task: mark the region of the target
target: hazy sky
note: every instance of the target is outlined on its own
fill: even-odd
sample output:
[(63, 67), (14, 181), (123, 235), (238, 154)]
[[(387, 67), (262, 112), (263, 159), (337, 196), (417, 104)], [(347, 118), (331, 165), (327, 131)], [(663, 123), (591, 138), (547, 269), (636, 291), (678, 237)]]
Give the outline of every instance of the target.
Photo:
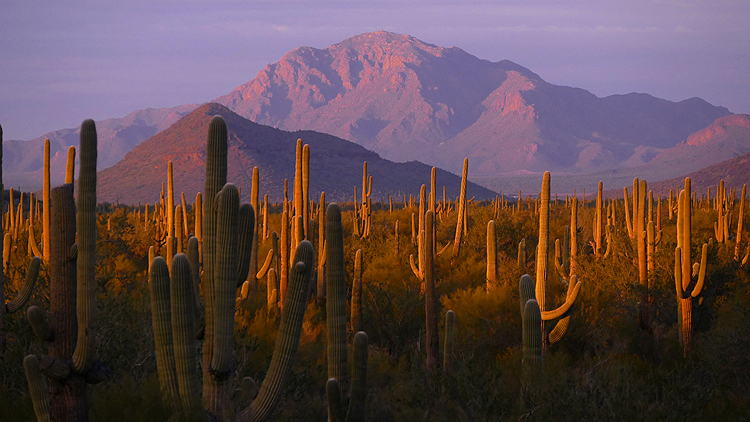
[(750, 113), (750, 0), (634, 0), (412, 1), (277, 0), (261, 1), (135, 0), (67, 1), (3, 0), (0, 6), (0, 121), (7, 139), (31, 139), (52, 130), (76, 126), (85, 118), (121, 117), (137, 109), (206, 102), (254, 78), (257, 72), (296, 46), (323, 48), (352, 36), (379, 29), (412, 35), (426, 42), (443, 46), (457, 46), (476, 56), (493, 61), (507, 59), (529, 68), (551, 83), (584, 88), (599, 96), (640, 91), (675, 101), (697, 96), (736, 113)]

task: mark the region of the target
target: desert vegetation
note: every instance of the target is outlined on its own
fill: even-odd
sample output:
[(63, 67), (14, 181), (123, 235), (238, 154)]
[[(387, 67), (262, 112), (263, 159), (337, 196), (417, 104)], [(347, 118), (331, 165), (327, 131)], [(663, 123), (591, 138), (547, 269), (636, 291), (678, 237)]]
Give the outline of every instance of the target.
[(263, 202), (254, 170), (250, 204), (240, 204), (238, 188), (227, 179), (226, 125), (215, 116), (207, 133), (205, 189), (191, 200), (195, 192), (174, 193), (171, 164), (155, 207), (96, 204), (96, 131), (92, 120), (82, 124), (79, 177), (73, 181), (72, 157), (64, 186), (43, 189), (42, 197), (10, 191), (4, 194), (2, 305), (0, 309), (0, 420), (164, 421), (169, 420), (388, 421), (747, 420), (750, 401), (750, 281), (748, 277), (748, 237), (743, 231), (746, 189), (721, 185), (704, 195), (692, 189), (688, 178), (664, 199), (649, 193), (647, 181), (638, 180), (618, 198), (604, 198), (602, 186), (587, 198), (554, 196), (554, 179), (545, 172), (537, 196), (482, 201), (465, 197), (466, 166), (461, 197), (447, 199), (434, 175), (425, 174), (421, 193), (380, 203), (371, 201), (373, 181), (365, 165), (352, 202), (334, 204), (308, 196), (310, 150), (298, 141), (295, 178), (282, 204)]

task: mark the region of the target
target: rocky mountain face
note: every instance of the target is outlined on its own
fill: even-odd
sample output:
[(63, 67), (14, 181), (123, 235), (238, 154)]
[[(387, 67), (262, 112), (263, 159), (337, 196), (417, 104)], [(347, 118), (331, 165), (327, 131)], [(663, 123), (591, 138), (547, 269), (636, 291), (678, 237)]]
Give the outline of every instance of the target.
[[(400, 203), (405, 194), (418, 195), (421, 184), (429, 185), (431, 168), (419, 162), (395, 163), (381, 158), (377, 154), (351, 142), (329, 135), (311, 131), (290, 132), (251, 122), (217, 103), (209, 103), (201, 106), (168, 128), (138, 145), (114, 166), (99, 172), (97, 192), (99, 201), (130, 203), (152, 203), (158, 200), (162, 185), (167, 179), (167, 163), (171, 160), (173, 164), (174, 186), (176, 193), (184, 192), (188, 201), (193, 203), (196, 193), (204, 189), (205, 147), (209, 123), (212, 116), (221, 115), (226, 121), (229, 133), (228, 160), (228, 180), (241, 188), (243, 200), (249, 202), (253, 166), (259, 166), (261, 196), (268, 193), (270, 202), (279, 202), (283, 199), (285, 178), (289, 181), (289, 195), (292, 196), (297, 138), (310, 145), (310, 195), (317, 200), (321, 191), (325, 191), (327, 201), (353, 201), (355, 185), (360, 196), (363, 162), (367, 162), (369, 175), (373, 177), (372, 200), (387, 200), (390, 195)], [(439, 187), (445, 186), (448, 198), (458, 197), (461, 178), (442, 170), (437, 171), (437, 183)], [(491, 198), (496, 194), (470, 182), (466, 193), (479, 199)]]
[(588, 172), (644, 164), (662, 150), (675, 146), (690, 134), (706, 127), (718, 118), (730, 114), (726, 108), (713, 106), (697, 97), (674, 103), (645, 94), (616, 95), (599, 98), (585, 90), (549, 84), (530, 70), (506, 60), (495, 62), (480, 59), (456, 47), (446, 48), (428, 44), (409, 36), (380, 31), (356, 36), (324, 49), (301, 46), (259, 72), (255, 78), (216, 100), (248, 119), (287, 130), (309, 129), (331, 134), (358, 143), (394, 161), (418, 160), (458, 172), (462, 158), (468, 156), (473, 163), (472, 174), (482, 175), (519, 171), (543, 171)]
[[(55, 185), (63, 183), (67, 156), (67, 150), (70, 145), (78, 147), (80, 127), (55, 131), (29, 141), (18, 141), (12, 140), (3, 142), (3, 175), (6, 187), (20, 187), (24, 190), (34, 190), (42, 188), (44, 142), (46, 138), (50, 139), (50, 161), (51, 183)], [(171, 125), (198, 106), (193, 104), (169, 108), (138, 110), (122, 118), (114, 118), (96, 122), (98, 138), (98, 169), (104, 169), (115, 164), (137, 145)]]
[[(469, 156), (471, 176), (489, 178), (547, 171), (580, 175), (599, 172), (622, 175), (647, 170), (649, 180), (663, 180), (737, 155), (749, 149), (742, 117), (731, 117), (728, 110), (695, 98), (674, 102), (636, 93), (599, 98), (586, 90), (550, 84), (528, 69), (506, 60), (493, 62), (476, 57), (456, 47), (446, 48), (432, 45), (409, 36), (380, 31), (358, 35), (324, 49), (299, 47), (259, 72), (255, 78), (215, 100), (254, 122), (289, 131), (311, 130), (328, 134), (357, 143), (394, 162), (419, 161), (460, 174), (463, 158)], [(96, 122), (99, 133), (99, 167), (103, 169), (114, 164), (136, 145), (164, 130), (198, 106), (187, 105), (172, 108), (139, 110), (123, 118)], [(4, 173), (7, 186), (35, 189), (41, 188), (42, 148), (44, 137), (51, 138), (53, 184), (63, 180), (66, 147), (79, 143), (77, 129), (64, 129), (27, 142), (5, 141)]]

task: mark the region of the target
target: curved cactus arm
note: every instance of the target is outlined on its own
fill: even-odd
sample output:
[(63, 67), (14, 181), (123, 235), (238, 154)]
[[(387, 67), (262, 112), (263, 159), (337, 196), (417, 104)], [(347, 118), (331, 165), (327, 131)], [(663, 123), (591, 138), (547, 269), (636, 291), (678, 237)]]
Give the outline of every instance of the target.
[(31, 247), (33, 255), (37, 257), (43, 257), (43, 253), (40, 250), (38, 244), (35, 239), (34, 229), (33, 228), (33, 224), (29, 223), (28, 228), (29, 243)]
[(364, 331), (358, 331), (354, 338), (352, 370), (350, 392), (350, 397), (349, 406), (346, 418), (346, 422), (364, 422), (366, 413), (365, 404), (367, 393), (367, 387), (366, 383), (368, 360), (368, 336)]
[(565, 303), (556, 309), (548, 311), (541, 312), (542, 320), (544, 321), (553, 320), (559, 318), (569, 310), (574, 304), (583, 283), (577, 281), (576, 275), (572, 276), (569, 284)]
[(707, 257), (708, 245), (704, 243), (702, 250), (702, 252), (699, 270), (697, 284), (693, 289), (691, 295), (693, 297), (697, 297), (701, 293), (704, 286), (706, 273)]
[(27, 309), (27, 318), (33, 330), (37, 337), (44, 341), (50, 341), (54, 340), (54, 332), (50, 326), (46, 313), (40, 308), (36, 306), (32, 306)]
[(554, 344), (560, 341), (564, 336), (567, 332), (571, 316), (574, 306), (572, 306), (562, 317), (557, 323), (553, 329), (550, 333), (548, 337), (550, 344)]
[(452, 243), (452, 241), (450, 241), (441, 249), (436, 254), (436, 256), (440, 256), (445, 252), (446, 252), (451, 245)]
[(257, 398), (245, 409), (239, 415), (238, 420), (258, 422), (265, 420), (273, 410), (281, 397), (283, 388), (290, 371), (299, 343), (309, 290), (309, 286), (313, 269), (313, 247), (309, 241), (304, 240), (298, 245), (295, 255), (295, 263), (290, 272), (290, 280), (276, 340), (276, 345), (269, 369), (259, 391)]
[(326, 384), (326, 392), (328, 407), (328, 418), (329, 422), (343, 422), (344, 420), (341, 414), (341, 395), (339, 383), (335, 378), (330, 378)]
[(414, 255), (412, 254), (411, 253), (409, 257), (410, 261), (410, 266), (414, 274), (418, 279), (423, 280), (424, 278), (424, 272), (419, 270), (416, 265)]
[(255, 276), (256, 280), (258, 280), (264, 278), (270, 268), (274, 253), (274, 249), (269, 249), (267, 256), (264, 263), (262, 267), (257, 273)]
[(48, 389), (45, 381), (39, 368), (39, 363), (35, 355), (27, 355), (24, 360), (23, 365), (29, 387), (35, 414), (38, 422), (48, 422), (50, 419), (50, 398)]
[(18, 311), (27, 303), (31, 296), (38, 277), (41, 260), (39, 257), (34, 257), (30, 262), (26, 274), (26, 278), (21, 290), (15, 298), (10, 302), (6, 304), (6, 312), (10, 314)]
[(414, 254), (409, 254), (409, 266), (411, 266), (411, 270), (418, 279), (423, 280), (424, 280), (424, 271), (420, 271), (417, 267), (417, 265), (414, 258)]

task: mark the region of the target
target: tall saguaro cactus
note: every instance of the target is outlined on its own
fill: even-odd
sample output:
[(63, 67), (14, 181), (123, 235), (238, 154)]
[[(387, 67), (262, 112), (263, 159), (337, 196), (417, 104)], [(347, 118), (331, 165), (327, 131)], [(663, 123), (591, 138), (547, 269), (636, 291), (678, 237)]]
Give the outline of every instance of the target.
[(691, 258), (691, 243), (692, 239), (691, 226), (692, 219), (691, 212), (691, 183), (690, 178), (685, 178), (685, 189), (679, 193), (678, 202), (677, 229), (678, 240), (675, 252), (675, 283), (681, 322), (680, 339), (683, 346), (685, 356), (689, 355), (692, 348), (693, 319), (692, 315), (693, 299), (699, 296), (704, 286), (706, 272), (708, 244), (703, 245), (697, 280), (693, 285), (693, 264)]
[[(570, 276), (565, 302), (557, 309), (546, 311), (546, 305), (549, 259), (548, 255), (549, 221), (550, 179), (550, 173), (546, 171), (543, 177), (542, 190), (540, 197), (539, 218), (539, 243), (537, 247), (535, 297), (541, 313), (541, 325), (543, 337), (543, 351), (551, 343), (559, 341), (567, 331), (571, 313), (581, 287), (581, 283), (574, 274)], [(548, 336), (544, 321), (551, 321), (560, 319)]]
[[(50, 342), (49, 356), (43, 356), (40, 365), (41, 372), (49, 378), (49, 405), (51, 420), (70, 421), (84, 421), (88, 419), (88, 411), (86, 401), (86, 384), (102, 381), (102, 366), (94, 357), (96, 304), (95, 300), (96, 182), (97, 135), (94, 120), (85, 120), (81, 126), (80, 143), (80, 162), (78, 204), (74, 204), (72, 184), (66, 184), (52, 190), (50, 200), (50, 317), (48, 322), (45, 312), (37, 307), (30, 308), (27, 315), (36, 334), (43, 340)], [(28, 379), (30, 384), (38, 384), (39, 380)]]

